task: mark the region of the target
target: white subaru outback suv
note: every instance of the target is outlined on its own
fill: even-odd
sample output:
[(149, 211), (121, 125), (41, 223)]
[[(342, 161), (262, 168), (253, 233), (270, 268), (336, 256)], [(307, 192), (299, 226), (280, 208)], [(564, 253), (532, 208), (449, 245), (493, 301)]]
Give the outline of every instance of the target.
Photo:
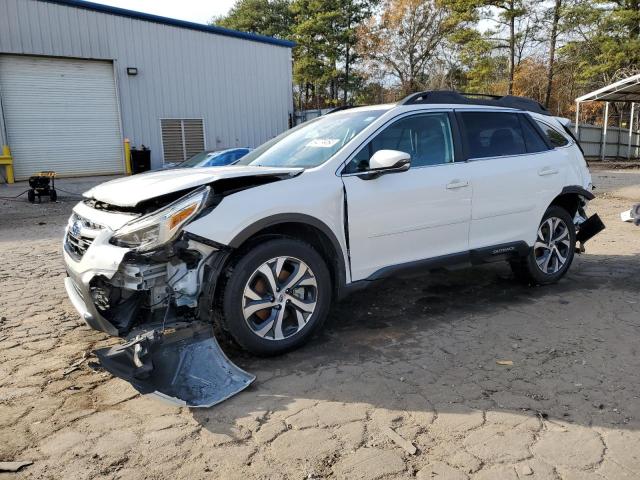
[(540, 285), (558, 281), (569, 270), (575, 250), (604, 227), (597, 216), (588, 217), (584, 208), (593, 197), (591, 177), (578, 144), (562, 123), (534, 101), (519, 97), (472, 97), (453, 92), (421, 92), (394, 104), (344, 109), (293, 128), (252, 151), (235, 165), (217, 168), (158, 171), (107, 182), (86, 192), (70, 218), (64, 242), (68, 294), (89, 326), (119, 336), (174, 322), (215, 322), (241, 346), (257, 355), (277, 354), (302, 345), (322, 326), (333, 300), (352, 287), (375, 284), (376, 280), (411, 270), (426, 270), (455, 264), (509, 261), (517, 278)]

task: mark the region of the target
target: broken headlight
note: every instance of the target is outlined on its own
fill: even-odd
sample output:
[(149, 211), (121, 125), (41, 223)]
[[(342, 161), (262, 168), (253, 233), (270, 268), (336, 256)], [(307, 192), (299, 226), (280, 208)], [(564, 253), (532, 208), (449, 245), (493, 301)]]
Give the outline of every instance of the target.
[(202, 187), (190, 193), (161, 209), (141, 217), (126, 224), (116, 231), (110, 242), (115, 245), (140, 251), (146, 251), (154, 249), (167, 243), (176, 238), (184, 225), (201, 211), (205, 204), (210, 192), (210, 187)]

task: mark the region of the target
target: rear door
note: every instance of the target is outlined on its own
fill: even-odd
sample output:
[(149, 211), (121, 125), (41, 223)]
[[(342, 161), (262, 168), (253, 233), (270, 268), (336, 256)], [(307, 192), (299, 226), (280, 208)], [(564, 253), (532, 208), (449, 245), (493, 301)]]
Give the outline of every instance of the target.
[[(345, 167), (342, 178), (346, 192), (351, 263), (353, 280), (363, 279), (385, 268), (468, 250), (469, 223), (471, 214), (471, 190), (465, 164), (456, 162), (451, 120), (447, 112), (411, 114), (395, 121), (362, 147)], [(411, 154), (411, 169), (405, 172), (388, 174), (367, 180), (362, 174), (368, 171), (369, 160), (374, 153), (382, 149), (400, 150)]]
[(469, 173), (473, 187), (472, 214), (469, 239), (470, 249), (480, 248), (518, 241), (525, 241), (532, 246), (540, 218), (551, 201), (561, 190), (564, 179), (563, 163), (552, 149), (528, 115), (524, 113), (499, 111), (469, 111), (461, 110), (457, 112), (469, 165)]

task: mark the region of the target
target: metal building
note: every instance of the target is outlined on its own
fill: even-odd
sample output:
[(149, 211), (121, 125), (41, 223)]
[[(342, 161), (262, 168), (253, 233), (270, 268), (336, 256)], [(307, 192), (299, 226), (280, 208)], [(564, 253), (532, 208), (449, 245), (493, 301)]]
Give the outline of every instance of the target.
[(65, 176), (124, 173), (124, 141), (127, 137), (133, 146), (145, 145), (151, 149), (152, 167), (160, 167), (162, 163), (180, 161), (202, 150), (241, 146), (255, 147), (286, 129), (293, 110), (291, 42), (75, 0), (0, 0), (0, 144), (8, 144), (12, 152), (16, 179), (23, 179), (40, 170), (54, 170)]

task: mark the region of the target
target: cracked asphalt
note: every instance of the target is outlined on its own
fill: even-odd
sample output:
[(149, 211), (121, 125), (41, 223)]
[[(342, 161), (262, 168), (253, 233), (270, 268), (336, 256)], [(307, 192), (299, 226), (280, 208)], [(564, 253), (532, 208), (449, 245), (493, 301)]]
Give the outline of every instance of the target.
[(335, 306), (325, 330), (305, 348), (275, 359), (259, 359), (225, 346), (232, 360), (258, 377), (246, 391), (212, 409), (177, 408), (140, 395), (128, 384), (92, 367), (95, 359), (90, 356), (75, 369), (70, 367), (93, 349), (116, 342), (82, 324), (64, 292), (60, 242), (63, 226), (75, 201), (68, 197), (55, 204), (0, 200), (0, 461), (33, 461), (18, 473), (0, 473), (2, 478), (146, 479), (181, 478), (278, 479), (331, 478), (360, 479), (505, 479), (621, 480), (640, 478), (640, 228), (620, 222), (618, 214), (640, 200), (640, 170), (598, 170), (593, 173), (599, 197), (591, 203), (608, 227), (587, 245), (587, 252), (577, 258), (568, 276), (555, 286), (528, 289), (515, 283), (506, 264), (498, 264), (388, 281), (357, 293)]

